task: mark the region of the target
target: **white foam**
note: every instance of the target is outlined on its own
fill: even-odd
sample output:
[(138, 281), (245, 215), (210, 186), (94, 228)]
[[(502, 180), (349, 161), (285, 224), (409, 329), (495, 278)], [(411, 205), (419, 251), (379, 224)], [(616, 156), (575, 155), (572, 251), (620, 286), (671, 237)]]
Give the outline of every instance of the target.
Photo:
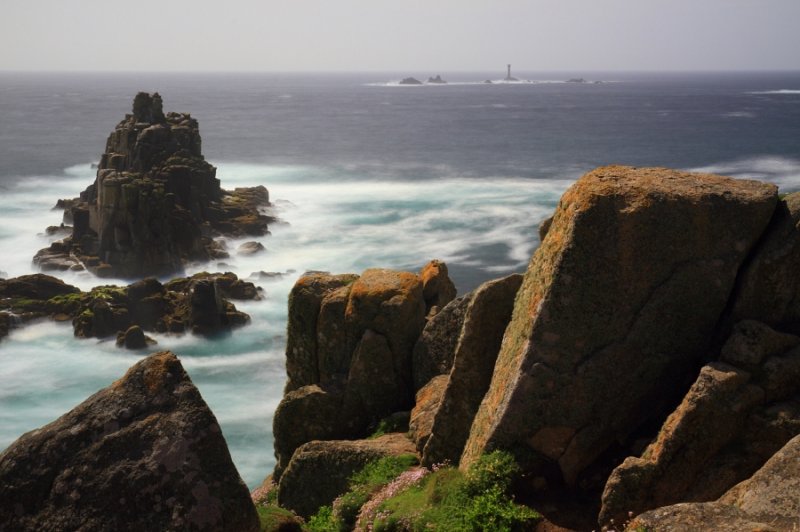
[[(548, 215), (571, 180), (537, 180), (490, 177), (465, 179), (447, 165), (386, 167), (367, 165), (332, 167), (259, 165), (212, 161), (224, 187), (266, 185), (276, 213), (290, 223), (271, 225), (271, 236), (227, 240), (231, 257), (213, 264), (190, 265), (187, 274), (203, 270), (232, 271), (244, 279), (258, 271), (293, 272), (273, 281), (255, 282), (265, 288), (263, 301), (236, 302), (237, 307), (251, 316), (251, 324), (212, 340), (191, 335), (175, 336), (151, 333), (158, 343), (152, 350), (172, 350), (180, 356), (186, 369), (219, 420), (240, 473), (250, 486), (256, 486), (275, 463), (271, 450), (271, 416), (282, 394), (285, 377), (284, 360), (288, 294), (296, 279), (306, 270), (359, 273), (370, 266), (417, 270), (433, 257), (484, 271), (487, 278), (524, 268), (537, 241), (537, 224)], [(4, 385), (0, 390), (0, 448), (23, 433), (48, 422), (120, 376), (145, 353), (130, 353), (117, 349), (114, 342), (73, 338), (70, 325), (45, 322), (13, 331), (0, 352)], [(60, 213), (50, 209), (58, 198), (73, 198), (93, 180), (95, 171), (87, 164), (70, 167), (62, 175), (25, 178), (0, 197), (0, 269), (13, 276), (32, 273), (31, 257), (54, 238), (37, 235), (48, 225), (58, 225)], [(125, 280), (100, 280), (84, 272), (62, 272), (55, 275), (85, 290), (100, 284), (127, 284)], [(266, 247), (265, 253), (248, 256), (236, 255), (238, 244), (257, 239)], [(418, 181), (401, 181), (393, 177), (405, 173), (419, 176)]]
[(800, 159), (768, 155), (753, 157), (721, 162), (701, 167), (690, 168), (691, 171), (721, 174), (737, 178), (761, 180), (775, 184), (786, 191), (800, 190)]
[(751, 91), (747, 94), (771, 95), (795, 95), (800, 94), (800, 89), (779, 89), (777, 90)]

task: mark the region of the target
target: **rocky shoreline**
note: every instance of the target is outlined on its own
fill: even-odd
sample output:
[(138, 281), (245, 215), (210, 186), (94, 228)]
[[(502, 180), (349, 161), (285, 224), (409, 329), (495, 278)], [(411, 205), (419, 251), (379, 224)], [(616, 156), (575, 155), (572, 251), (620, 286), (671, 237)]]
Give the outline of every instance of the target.
[[(553, 216), (540, 226), (541, 243), (525, 272), (486, 282), (471, 293), (458, 296), (444, 263), (433, 260), (416, 273), (371, 268), (360, 274), (305, 273), (289, 294), (285, 391), (274, 417), (276, 468), (250, 497), (234, 467), (216, 421), (172, 352), (154, 353), (133, 366), (126, 375), (51, 424), (22, 436), (0, 455), (0, 530), (159, 528), (165, 530), (331, 530), (321, 527), (406, 530), (437, 526), (431, 505), (447, 503), (443, 489), (464, 503), (492, 500), (490, 505), (462, 524), (467, 529), (487, 529), (486, 521), (512, 529), (589, 530), (605, 526), (613, 530), (794, 530), (800, 513), (800, 283), (800, 193), (780, 197), (775, 185), (659, 168), (608, 166), (587, 173), (563, 195)], [(145, 268), (176, 268), (211, 240), (200, 230), (198, 239), (179, 243), (167, 232), (159, 235), (148, 258), (133, 258), (143, 240), (128, 232), (130, 199), (178, 183), (185, 170), (199, 179), (184, 199), (202, 196), (218, 206), (213, 173), (200, 163), (199, 137), (188, 115), (162, 115), (159, 97), (139, 94), (131, 114), (112, 135), (95, 184), (71, 210), (74, 222), (67, 256), (83, 254), (78, 239), (105, 251), (95, 271), (134, 274)], [(0, 325), (47, 316), (72, 320), (76, 336), (119, 337), (120, 344), (142, 347), (144, 331), (212, 333), (247, 321), (227, 299), (259, 298), (258, 288), (229, 274), (200, 274), (163, 283), (152, 277), (125, 287), (102, 286), (85, 293), (43, 274), (0, 281)], [(173, 211), (215, 231), (267, 230), (263, 215), (246, 209), (233, 218), (206, 216), (216, 208), (183, 205)], [(373, 464), (398, 458), (405, 467), (380, 483), (358, 476)], [(148, 151), (151, 136), (179, 147), (170, 155)], [(97, 187), (110, 190), (124, 191), (106, 212)], [(475, 470), (486, 472), (487, 456), (499, 464), (488, 483), (475, 479)], [(427, 494), (423, 505), (398, 502), (414, 490)], [(194, 155), (194, 167), (176, 163), (175, 153)]]

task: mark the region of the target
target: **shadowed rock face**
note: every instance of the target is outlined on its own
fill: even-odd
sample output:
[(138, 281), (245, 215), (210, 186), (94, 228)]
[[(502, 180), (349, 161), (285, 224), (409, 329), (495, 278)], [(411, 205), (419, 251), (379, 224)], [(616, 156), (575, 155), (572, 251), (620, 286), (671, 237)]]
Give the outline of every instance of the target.
[(389, 434), (375, 439), (348, 441), (312, 441), (297, 449), (279, 483), (278, 501), (281, 506), (291, 509), (299, 515), (307, 518), (315, 513), (320, 506), (332, 503), (335, 498), (347, 490), (349, 477), (368, 463), (383, 457), (415, 453), (414, 445), (403, 434)]
[(534, 254), (516, 300), (512, 320), (507, 328), (489, 389), (477, 413), (461, 462), (463, 468), (494, 447), (512, 448), (549, 461), (557, 463), (568, 484), (615, 440), (628, 434), (673, 397), (706, 350), (718, 320), (728, 300), (740, 265), (766, 227), (778, 199), (775, 186), (705, 174), (691, 174), (662, 168), (602, 167), (585, 175), (564, 194), (543, 243)]
[(469, 435), (471, 425), (482, 399), (488, 388), (505, 329), (510, 319), (516, 294), (522, 282), (522, 275), (514, 274), (503, 278), (484, 283), (472, 294), (465, 315), (462, 329), (457, 334), (458, 341), (448, 383), (432, 424), (431, 435), (424, 448), (422, 463), (428, 466), (445, 462), (457, 464)]
[(800, 342), (800, 337), (779, 333), (759, 322), (747, 321), (738, 324), (722, 350), (721, 360), (705, 366), (677, 409), (668, 417), (655, 440), (640, 457), (629, 457), (611, 473), (604, 490), (599, 522), (605, 524), (611, 519), (623, 520), (629, 511), (636, 513), (680, 502), (714, 501), (737, 483), (749, 477), (793, 437), (800, 433)]
[(132, 113), (119, 123), (109, 137), (99, 165), (95, 182), (82, 193), (79, 200), (60, 202), (67, 209), (64, 217), (73, 221), (72, 234), (37, 253), (33, 260), (44, 270), (88, 269), (99, 276), (132, 277), (169, 274), (182, 270), (185, 261), (204, 260), (228, 255), (210, 238), (215, 235), (265, 235), (270, 218), (260, 213), (259, 208), (269, 204), (268, 191), (262, 186), (228, 192), (220, 188), (215, 169), (202, 156), (198, 122), (186, 113), (163, 113), (161, 97), (157, 94), (138, 93), (134, 100)]
[(732, 488), (715, 502), (676, 504), (647, 512), (637, 517), (630, 525), (631, 530), (642, 528), (668, 532), (690, 530), (712, 530), (724, 532), (759, 531), (763, 532), (796, 530), (800, 513), (800, 461), (800, 436), (796, 436), (774, 455), (755, 475)]
[(0, 455), (0, 523), (9, 530), (205, 530), (258, 531), (258, 518), (246, 487), (235, 469), (218, 423), (174, 354), (162, 351), (135, 364), (119, 381), (98, 392), (56, 421), (22, 436)]
[(767, 232), (755, 252), (753, 258), (742, 271), (739, 289), (732, 306), (730, 321), (733, 324), (745, 319), (752, 319), (794, 334), (800, 335), (800, 277), (796, 274), (800, 266), (800, 193), (793, 193), (782, 199), (778, 204)]

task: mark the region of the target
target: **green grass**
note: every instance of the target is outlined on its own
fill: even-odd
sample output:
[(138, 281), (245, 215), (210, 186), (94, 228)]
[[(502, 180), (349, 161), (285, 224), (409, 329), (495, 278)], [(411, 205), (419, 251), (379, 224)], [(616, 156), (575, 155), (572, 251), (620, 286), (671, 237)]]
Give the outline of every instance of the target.
[(515, 503), (509, 493), (510, 488), (520, 471), (509, 453), (493, 452), (483, 457), (465, 474), (452, 467), (441, 468), (424, 478), (420, 485), (409, 488), (385, 501), (379, 506), (372, 524), (375, 531), (385, 532), (403, 530), (421, 531), (426, 530), (471, 531), (510, 531), (526, 529), (542, 517), (533, 510)]
[(297, 517), (290, 511), (275, 505), (257, 505), (256, 508), (260, 522), (260, 530), (267, 532), (280, 530), (282, 526), (286, 529), (286, 523), (297, 523), (297, 529), (300, 529), (300, 522)]
[[(465, 473), (453, 467), (441, 467), (429, 474), (416, 484), (404, 489), (381, 503), (372, 515), (370, 525), (377, 532), (441, 530), (459, 532), (493, 531), (506, 532), (528, 529), (542, 517), (532, 509), (515, 503), (510, 490), (520, 474), (519, 468), (510, 453), (496, 451), (480, 458), (476, 464)], [(312, 532), (338, 532), (352, 530), (363, 505), (399, 475), (416, 464), (416, 459), (412, 454), (396, 457), (388, 457), (370, 463), (351, 477), (349, 491), (337, 499), (332, 506), (322, 507), (308, 522), (307, 529)]]

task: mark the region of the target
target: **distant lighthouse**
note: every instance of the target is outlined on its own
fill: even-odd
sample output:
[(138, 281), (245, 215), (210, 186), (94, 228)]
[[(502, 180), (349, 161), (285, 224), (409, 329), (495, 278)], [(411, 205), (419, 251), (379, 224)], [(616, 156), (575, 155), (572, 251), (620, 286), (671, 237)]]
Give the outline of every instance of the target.
[(511, 76), (511, 64), (507, 64), (507, 76), (504, 80), (508, 82), (513, 81), (520, 81), (516, 78)]

